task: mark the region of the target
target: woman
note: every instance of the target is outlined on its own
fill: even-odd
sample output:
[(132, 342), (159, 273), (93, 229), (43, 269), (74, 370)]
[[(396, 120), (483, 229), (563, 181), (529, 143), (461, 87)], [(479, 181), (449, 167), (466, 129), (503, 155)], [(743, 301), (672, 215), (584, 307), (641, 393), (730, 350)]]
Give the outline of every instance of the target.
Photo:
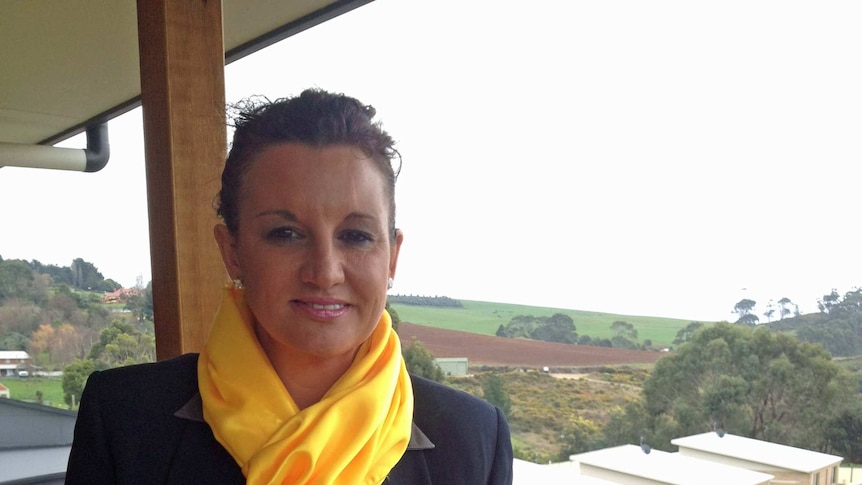
[(157, 363), (123, 368), (92, 374), (83, 393), (66, 483), (435, 484), (509, 484), (512, 480), (512, 452), (507, 424), (500, 411), (480, 399), (407, 374), (385, 305), (387, 288), (392, 285), (403, 235), (395, 227), (393, 140), (374, 120), (374, 109), (346, 96), (310, 89), (298, 97), (251, 108), (240, 115), (222, 178), (217, 210), (224, 222), (213, 230), (226, 268), (235, 284), (226, 290), (204, 351)]

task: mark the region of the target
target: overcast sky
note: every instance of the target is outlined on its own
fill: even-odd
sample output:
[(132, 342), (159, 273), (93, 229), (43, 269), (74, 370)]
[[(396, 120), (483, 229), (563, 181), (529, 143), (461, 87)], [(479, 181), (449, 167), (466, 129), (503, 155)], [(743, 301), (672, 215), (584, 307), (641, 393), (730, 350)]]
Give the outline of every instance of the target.
[[(432, 1), (378, 0), (227, 67), (228, 101), (259, 93), (275, 99), (314, 86), (347, 93), (375, 106), (386, 128), (398, 141), (405, 162), (397, 188), (398, 224), (406, 233), (394, 292), (705, 320), (735, 319), (732, 306), (742, 298), (756, 299), (761, 320), (768, 301), (788, 297), (804, 312), (816, 311), (816, 299), (835, 287), (841, 294), (862, 284), (859, 213), (862, 134), (862, 2), (731, 1), (718, 2), (664, 1)], [(12, 168), (0, 168), (0, 256), (64, 265), (81, 256), (127, 287), (150, 279), (141, 115), (138, 109), (110, 123), (112, 159), (102, 173), (86, 174)], [(85, 142), (78, 137), (63, 145), (81, 147)]]

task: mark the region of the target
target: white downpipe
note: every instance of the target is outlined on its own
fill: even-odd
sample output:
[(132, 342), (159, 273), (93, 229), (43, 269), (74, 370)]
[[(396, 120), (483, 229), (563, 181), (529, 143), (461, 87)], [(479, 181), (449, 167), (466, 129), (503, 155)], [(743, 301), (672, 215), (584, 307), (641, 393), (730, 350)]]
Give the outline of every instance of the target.
[(41, 145), (31, 145), (0, 142), (0, 167), (9, 166), (90, 172), (100, 171), (108, 162), (110, 156), (107, 123), (100, 124), (93, 124), (86, 127), (87, 145), (86, 149), (63, 148)]
[(86, 150), (80, 149), (54, 147), (41, 145), (30, 145), (10, 143), (0, 143), (0, 167), (8, 166), (78, 171), (85, 171), (87, 164)]

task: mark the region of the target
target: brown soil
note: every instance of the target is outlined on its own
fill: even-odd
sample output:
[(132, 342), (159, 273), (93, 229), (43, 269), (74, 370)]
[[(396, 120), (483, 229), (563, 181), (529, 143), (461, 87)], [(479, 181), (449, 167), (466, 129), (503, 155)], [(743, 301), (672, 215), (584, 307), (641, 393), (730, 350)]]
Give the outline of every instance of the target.
[(497, 366), (546, 367), (584, 367), (606, 365), (633, 364), (652, 364), (664, 354), (651, 351), (642, 351), (564, 344), (521, 339), (512, 339), (430, 327), (401, 322), (398, 331), (403, 346), (409, 346), (414, 338), (422, 343), (437, 358), (456, 357), (467, 357), (470, 366), (482, 365)]

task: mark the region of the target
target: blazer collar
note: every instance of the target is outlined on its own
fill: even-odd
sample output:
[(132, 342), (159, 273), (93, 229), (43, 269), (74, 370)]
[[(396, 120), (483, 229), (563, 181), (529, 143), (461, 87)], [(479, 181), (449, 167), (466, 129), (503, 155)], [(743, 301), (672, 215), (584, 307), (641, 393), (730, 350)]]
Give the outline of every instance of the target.
[[(193, 397), (174, 413), (174, 416), (183, 419), (204, 423), (202, 404), (202, 399), (200, 393), (196, 393)], [(422, 450), (435, 448), (435, 446), (427, 436), (413, 421), (412, 425), (411, 436), (408, 445), (407, 450)]]

